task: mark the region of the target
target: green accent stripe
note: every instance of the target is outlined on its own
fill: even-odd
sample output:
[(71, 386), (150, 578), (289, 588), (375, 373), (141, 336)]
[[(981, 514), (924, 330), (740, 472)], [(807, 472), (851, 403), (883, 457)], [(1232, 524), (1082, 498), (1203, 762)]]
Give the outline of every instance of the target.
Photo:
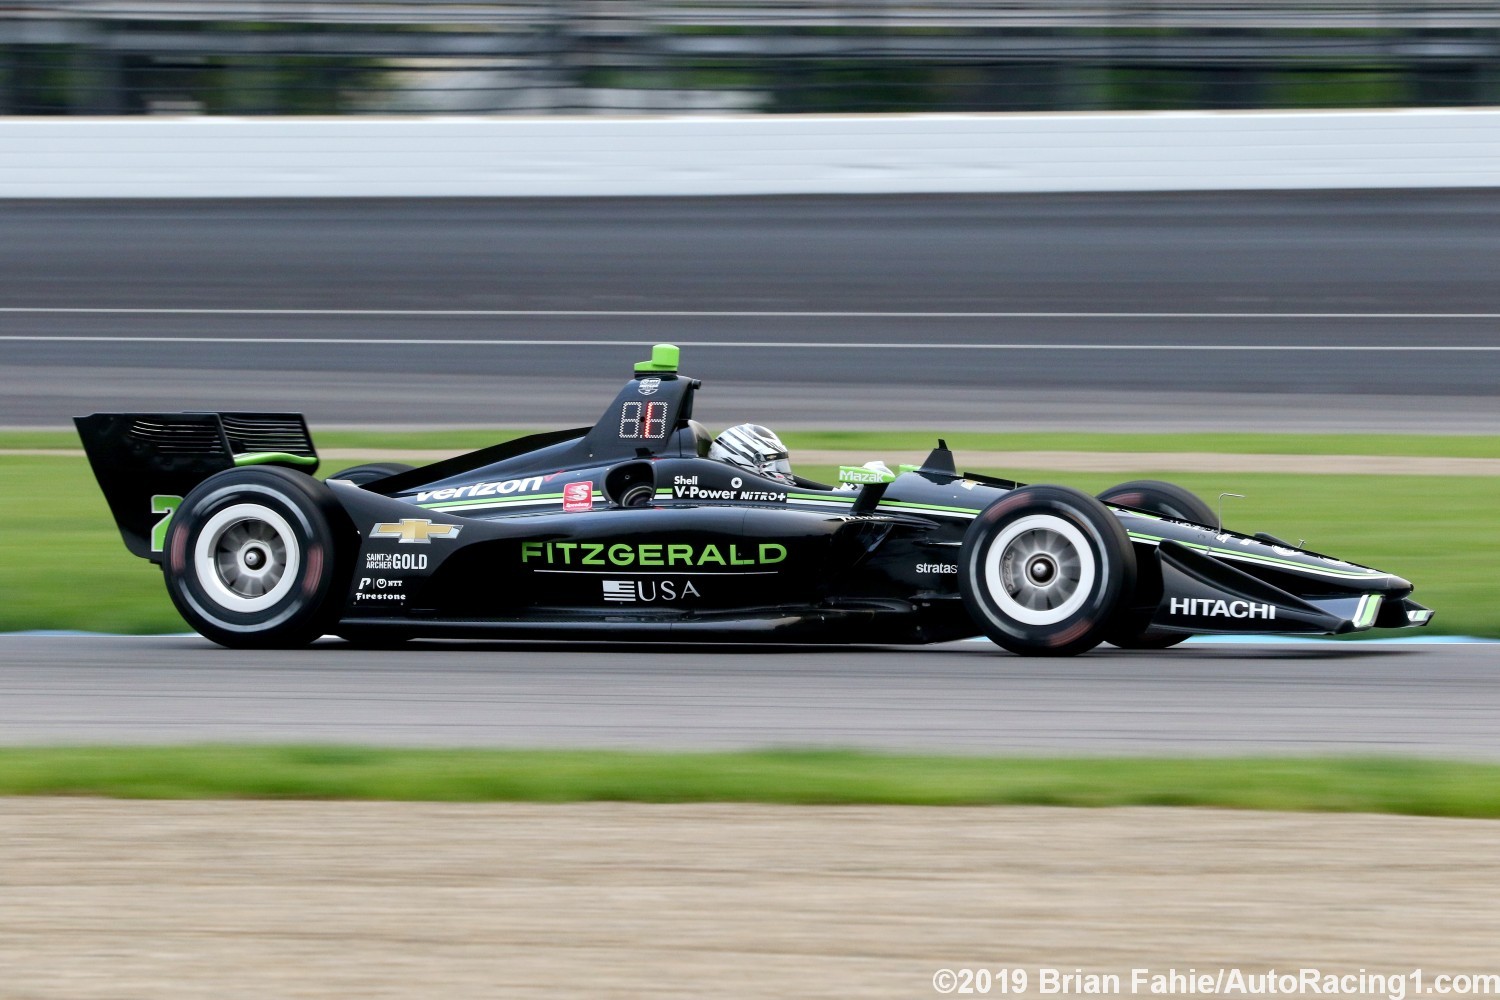
[[(978, 514), (980, 509), (892, 500), (880, 500), (879, 507), (942, 511), (965, 514)], [(829, 495), (814, 495), (798, 493), (788, 493), (788, 500), (829, 501), (853, 504), (857, 499), (857, 494), (847, 496)]]
[[(1219, 548), (1203, 544), (1171, 539), (1185, 547), (1215, 555), (1227, 556), (1236, 559), (1292, 568), (1324, 575), (1357, 579), (1362, 578), (1381, 577), (1388, 575), (1375, 570), (1360, 569), (1352, 570), (1339, 570), (1227, 548)], [(1128, 535), (1132, 540), (1159, 543), (1165, 540), (1161, 537), (1132, 531)]]
[[(507, 497), (493, 497), (458, 499), (415, 504), (418, 508), (440, 511), (476, 507), (485, 507), (514, 505), (544, 501), (548, 503), (561, 502), (564, 496), (561, 492), (541, 494), (530, 494)], [(604, 499), (605, 495), (602, 491), (595, 490), (590, 497), (595, 501)]]
[(980, 509), (899, 501), (881, 501), (879, 506), (907, 509), (928, 510), (957, 513), (969, 515), (976, 515), (980, 513)]
[[(476, 506), (488, 506), (500, 504), (511, 504), (526, 501), (551, 500), (560, 500), (564, 494), (559, 493), (531, 494), (509, 497), (490, 497), (466, 499), (456, 499), (427, 503), (415, 504), (424, 509), (443, 509)], [(592, 495), (597, 498), (603, 495), (597, 492)]]
[[(1169, 520), (1163, 516), (1134, 509), (1125, 510), (1117, 505), (1110, 502), (1106, 502), (1106, 506), (1121, 510), (1126, 516), (1155, 520)], [(1173, 517), (1171, 520), (1180, 520)]]
[(236, 467), (275, 463), (290, 464), (305, 466), (314, 466), (318, 464), (318, 459), (313, 456), (301, 456), (283, 452), (259, 452), (234, 455), (233, 462)]
[(1382, 597), (1378, 595), (1367, 595), (1361, 598), (1354, 623), (1357, 628), (1367, 628), (1372, 626), (1382, 602)]
[[(433, 504), (413, 504), (423, 510), (459, 510), (464, 507), (512, 507), (517, 504), (532, 504), (536, 501), (545, 501), (549, 504), (557, 504), (562, 501), (562, 493), (528, 493), (522, 496), (479, 496), (473, 499), (453, 499), (453, 501), (438, 501)], [(591, 499), (604, 499), (603, 490), (595, 490)]]
[[(879, 508), (889, 509), (931, 511), (966, 515), (978, 515), (979, 509), (900, 501), (883, 500), (878, 503)], [(788, 501), (827, 502), (853, 505), (858, 498), (858, 494), (841, 495), (831, 494), (820, 495), (801, 493), (787, 493)], [(671, 490), (659, 490), (657, 495), (671, 495)]]

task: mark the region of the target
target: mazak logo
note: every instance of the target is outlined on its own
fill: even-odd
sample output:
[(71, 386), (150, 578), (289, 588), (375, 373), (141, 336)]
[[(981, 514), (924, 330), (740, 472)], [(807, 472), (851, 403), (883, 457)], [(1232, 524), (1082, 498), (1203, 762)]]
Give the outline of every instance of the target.
[(1276, 605), (1238, 600), (1230, 601), (1194, 598), (1171, 598), (1169, 608), (1170, 614), (1203, 617), (1222, 617), (1240, 619), (1254, 619), (1275, 620), (1277, 610)]
[(449, 523), (436, 523), (428, 519), (404, 519), (395, 523), (377, 523), (370, 532), (369, 538), (397, 538), (401, 544), (430, 544), (432, 538), (455, 539), (461, 531), (461, 526)]
[(683, 599), (701, 597), (700, 593), (691, 581), (658, 580), (603, 580), (602, 585), (603, 598), (606, 602), (619, 603), (646, 603), (669, 602)]
[(656, 393), (659, 389), (661, 385), (661, 379), (658, 377), (649, 377), (640, 380), (638, 389), (640, 394), (644, 396), (648, 396)]
[(563, 511), (568, 512), (586, 512), (592, 510), (593, 504), (593, 483), (589, 481), (568, 483), (564, 485), (563, 494)]

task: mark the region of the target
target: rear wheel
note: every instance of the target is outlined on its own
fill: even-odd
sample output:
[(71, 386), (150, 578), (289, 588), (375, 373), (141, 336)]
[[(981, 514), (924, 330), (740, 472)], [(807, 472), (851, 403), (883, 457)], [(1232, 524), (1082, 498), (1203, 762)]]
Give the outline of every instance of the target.
[(1123, 599), (1135, 589), (1135, 561), (1132, 546), (1120, 520), (1097, 500), (1077, 490), (1055, 486), (1029, 486), (1016, 489), (981, 513), (967, 531), (960, 550), (960, 593), (972, 618), (994, 642), (1018, 654), (1060, 656), (1084, 652), (1103, 640)]
[[(1166, 517), (1207, 525), (1218, 525), (1218, 516), (1206, 502), (1190, 491), (1176, 484), (1154, 480), (1138, 480), (1119, 484), (1099, 494), (1100, 501), (1123, 505)], [(1133, 649), (1166, 649), (1189, 638), (1187, 633), (1153, 630), (1150, 626), (1151, 612), (1135, 613), (1122, 617), (1106, 635), (1106, 641), (1120, 648)]]
[(325, 478), (331, 480), (336, 479), (349, 481), (359, 486), (398, 474), (411, 471), (414, 467), (400, 463), (370, 463), (347, 468)]
[(347, 585), (352, 542), (345, 515), (327, 486), (302, 473), (271, 467), (228, 470), (209, 478), (189, 493), (173, 517), (167, 536), (163, 569), (169, 596), (189, 625), (206, 637), (225, 646), (244, 648), (284, 648), (304, 645), (323, 634), (336, 617), (341, 588)]

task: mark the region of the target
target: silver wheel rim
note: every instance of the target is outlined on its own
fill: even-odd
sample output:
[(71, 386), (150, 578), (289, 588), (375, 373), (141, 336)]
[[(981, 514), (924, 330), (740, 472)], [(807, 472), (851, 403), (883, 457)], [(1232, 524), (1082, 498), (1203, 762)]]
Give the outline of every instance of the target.
[(225, 508), (210, 517), (199, 534), (193, 555), (196, 575), (208, 596), (227, 611), (251, 613), (273, 607), (292, 590), (300, 568), (300, 547), (288, 521), (277, 512), (261, 504), (243, 503)]
[(1023, 517), (1006, 526), (989, 546), (984, 563), (985, 583), (992, 598), (1006, 616), (1022, 624), (1042, 626), (1063, 622), (1083, 607), (1096, 587), (1097, 565), (1092, 549), (1082, 532), (1069, 522), (1052, 515), (1037, 514)]

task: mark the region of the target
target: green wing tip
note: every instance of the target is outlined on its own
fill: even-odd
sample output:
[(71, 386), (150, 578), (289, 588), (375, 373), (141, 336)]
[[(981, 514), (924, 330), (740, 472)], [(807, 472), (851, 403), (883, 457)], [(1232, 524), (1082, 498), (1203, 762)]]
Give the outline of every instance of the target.
[(650, 360), (635, 364), (636, 373), (664, 372), (677, 372), (680, 358), (680, 352), (678, 347), (668, 344), (658, 344), (653, 346)]
[(264, 464), (288, 464), (306, 466), (315, 466), (319, 463), (315, 456), (302, 456), (281, 452), (258, 452), (236, 454), (233, 459), (235, 467), (240, 467)]

